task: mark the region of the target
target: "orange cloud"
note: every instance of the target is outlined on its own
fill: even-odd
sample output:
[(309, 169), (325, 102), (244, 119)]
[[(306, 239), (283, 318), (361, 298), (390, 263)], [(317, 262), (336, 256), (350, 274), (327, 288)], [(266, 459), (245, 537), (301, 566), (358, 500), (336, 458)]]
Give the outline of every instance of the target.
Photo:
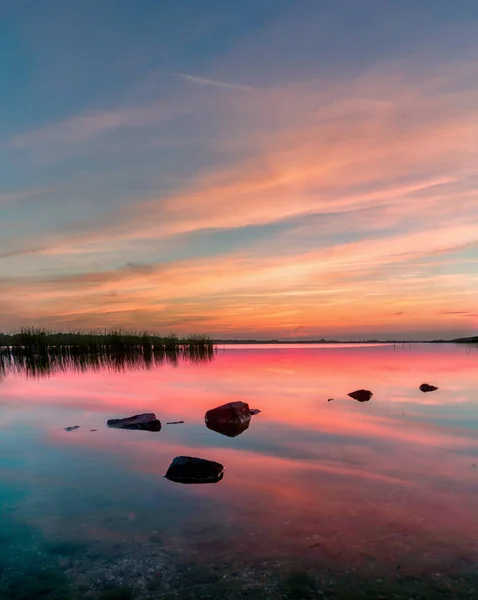
[[(333, 86), (325, 93), (312, 84), (274, 90), (254, 89), (238, 98), (227, 93), (228, 111), (239, 120), (281, 117), (276, 127), (247, 135), (248, 156), (210, 173), (201, 173), (174, 192), (111, 213), (99, 223), (76, 231), (53, 235), (30, 248), (36, 265), (45, 265), (41, 279), (31, 274), (31, 259), (21, 247), (8, 248), (8, 257), (30, 273), (5, 281), (0, 301), (7, 304), (15, 296), (11, 310), (24, 318), (55, 319), (60, 323), (83, 324), (167, 325), (189, 328), (195, 316), (211, 330), (292, 330), (304, 327), (329, 332), (354, 325), (358, 327), (401, 325), (400, 311), (416, 309), (409, 321), (430, 327), (459, 301), (459, 310), (470, 311), (478, 286), (471, 258), (463, 270), (439, 268), (439, 260), (426, 267), (426, 258), (471, 250), (478, 239), (478, 204), (475, 157), (478, 150), (477, 92), (471, 89), (443, 92), (446, 83), (431, 77), (419, 86), (381, 76)], [(193, 258), (161, 264), (154, 248), (157, 241), (206, 230), (239, 229), (281, 222), (283, 229), (230, 253), (217, 248), (217, 257)], [(142, 111), (131, 110), (80, 116), (31, 134), (25, 144), (47, 139), (75, 141), (123, 125), (138, 126), (158, 117), (156, 105)], [(119, 268), (117, 256), (128, 254), (151, 267), (144, 272)], [(87, 262), (105, 264), (105, 268), (66, 277), (63, 272), (83, 270)], [(311, 215), (330, 218), (325, 224), (306, 218)], [(334, 233), (348, 236), (350, 241), (334, 241)]]

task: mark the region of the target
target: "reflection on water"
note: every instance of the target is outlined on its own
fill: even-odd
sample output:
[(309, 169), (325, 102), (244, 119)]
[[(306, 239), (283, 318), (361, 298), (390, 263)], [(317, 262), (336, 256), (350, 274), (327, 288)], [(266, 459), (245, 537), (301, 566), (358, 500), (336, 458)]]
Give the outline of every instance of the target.
[[(0, 391), (0, 598), (182, 598), (478, 598), (478, 582), (474, 566), (478, 558), (478, 351), (458, 346), (421, 344), (401, 349), (392, 346), (312, 347), (235, 347), (219, 351), (213, 361), (160, 361), (158, 369), (124, 361), (118, 370), (115, 363), (50, 360), (49, 370), (33, 371), (8, 359)], [(241, 434), (234, 437), (207, 428), (203, 419), (207, 410), (232, 401), (242, 401), (261, 410)], [(217, 485), (181, 485), (164, 476), (176, 457), (200, 458), (224, 466), (224, 476)], [(157, 433), (107, 428), (107, 420), (152, 412), (164, 425)], [(360, 388), (374, 393), (369, 402), (357, 402), (347, 395)], [(418, 388), (425, 381), (439, 389), (426, 395)], [(27, 377), (41, 372), (51, 374), (49, 378)]]
[(250, 421), (246, 421), (241, 423), (225, 423), (210, 421), (206, 420), (205, 424), (208, 429), (229, 437), (236, 437), (241, 434), (249, 428)]
[(41, 353), (9, 348), (0, 348), (0, 377), (4, 376), (9, 373), (23, 374), (34, 377), (40, 377), (68, 371), (79, 372), (109, 370), (120, 372), (128, 370), (154, 369), (164, 364), (176, 365), (185, 361), (195, 363), (210, 362), (214, 357), (215, 351), (212, 345), (188, 345), (171, 348), (147, 349), (140, 346), (129, 348), (120, 352), (109, 350), (105, 348), (100, 352), (89, 352), (73, 347), (51, 347), (46, 351)]

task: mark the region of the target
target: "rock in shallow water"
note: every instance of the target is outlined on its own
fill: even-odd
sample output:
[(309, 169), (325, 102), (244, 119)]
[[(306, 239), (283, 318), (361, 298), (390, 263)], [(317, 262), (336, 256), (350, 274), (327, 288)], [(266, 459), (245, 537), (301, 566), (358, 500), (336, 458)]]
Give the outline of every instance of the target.
[(215, 483), (219, 481), (223, 478), (223, 474), (224, 468), (222, 464), (205, 459), (185, 456), (179, 456), (174, 459), (169, 467), (165, 477), (170, 480), (175, 482), (188, 484), (201, 483)]
[(240, 401), (231, 402), (207, 411), (205, 415), (205, 423), (208, 428), (229, 437), (235, 437), (245, 431), (249, 426), (251, 418), (251, 412), (248, 404)]
[(205, 417), (206, 422), (224, 423), (231, 424), (241, 424), (251, 419), (250, 409), (248, 404), (240, 401), (236, 401), (225, 404), (210, 410), (206, 412)]
[(350, 393), (347, 395), (354, 399), (360, 402), (366, 402), (370, 400), (373, 395), (373, 393), (369, 390), (360, 389)]
[(119, 419), (111, 419), (107, 421), (107, 426), (113, 428), (136, 430), (159, 431), (161, 430), (161, 422), (159, 421), (154, 413), (145, 413), (143, 414), (135, 415), (131, 417)]
[(420, 386), (419, 388), (423, 393), (435, 391), (439, 388), (438, 387), (425, 383), (421, 385)]
[(259, 409), (250, 409), (249, 411), (251, 416), (257, 415), (257, 414), (261, 413), (261, 410)]

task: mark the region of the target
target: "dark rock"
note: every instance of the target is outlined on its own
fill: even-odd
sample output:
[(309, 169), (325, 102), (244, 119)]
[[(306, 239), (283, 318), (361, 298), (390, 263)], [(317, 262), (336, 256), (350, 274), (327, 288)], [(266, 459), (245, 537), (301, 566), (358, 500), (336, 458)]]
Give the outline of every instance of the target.
[(169, 422), (165, 423), (168, 425), (175, 424), (182, 424), (185, 422), (183, 421), (175, 421), (171, 422)]
[(333, 401), (334, 399), (333, 398), (329, 398), (328, 401), (329, 402)]
[(64, 430), (70, 432), (68, 431), (72, 431), (77, 429), (81, 426), (78, 426), (74, 425), (76, 426), (71, 426), (64, 428)]
[(202, 483), (215, 483), (219, 481), (223, 478), (223, 474), (224, 468), (222, 464), (212, 461), (204, 459), (184, 456), (179, 456), (174, 459), (169, 467), (165, 477), (170, 480), (175, 482), (187, 484)]
[(370, 400), (373, 395), (372, 391), (361, 389), (350, 393), (347, 395), (354, 399), (360, 402), (366, 402)]
[(257, 415), (257, 414), (261, 413), (261, 410), (259, 409), (250, 409), (249, 412), (251, 416)]
[(425, 393), (434, 391), (438, 389), (438, 387), (425, 383), (421, 385), (420, 385), (419, 389), (423, 392)]
[(229, 437), (236, 437), (245, 431), (249, 426), (251, 418), (250, 406), (246, 403), (237, 401), (231, 402), (210, 410), (206, 412), (205, 417), (206, 426), (210, 429)]
[(124, 429), (136, 430), (159, 431), (161, 430), (161, 422), (156, 417), (155, 413), (145, 413), (143, 414), (135, 415), (131, 417), (120, 419), (111, 419), (106, 422), (108, 427)]
[(241, 424), (251, 419), (249, 404), (239, 401), (228, 403), (210, 410), (206, 412), (205, 417), (206, 422), (211, 422), (227, 424)]
[(250, 424), (250, 420), (239, 423), (231, 423), (219, 422), (212, 420), (205, 422), (208, 429), (229, 437), (236, 437), (241, 434), (248, 429)]

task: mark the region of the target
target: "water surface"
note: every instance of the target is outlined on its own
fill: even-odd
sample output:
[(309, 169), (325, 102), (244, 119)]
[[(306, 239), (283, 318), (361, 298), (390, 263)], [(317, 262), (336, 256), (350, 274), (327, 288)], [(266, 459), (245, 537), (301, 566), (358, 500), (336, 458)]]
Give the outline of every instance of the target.
[[(420, 344), (409, 346), (242, 346), (219, 348), (213, 361), (126, 365), (119, 369), (103, 364), (79, 370), (70, 365), (51, 373), (6, 370), (0, 383), (0, 589), (2, 598), (363, 598), (477, 598), (478, 586), (474, 565), (478, 559), (478, 349), (444, 344)], [(220, 461), (225, 467), (224, 479), (213, 485), (182, 485), (163, 478), (172, 459), (180, 454)], [(205, 410), (233, 400), (241, 400), (262, 411), (242, 434), (231, 439), (204, 427)], [(164, 426), (160, 432), (114, 430), (105, 427), (107, 419), (154, 411)], [(346, 394), (361, 387), (374, 391), (370, 403), (357, 403)], [(440, 388), (426, 395), (417, 389), (424, 381)], [(185, 424), (165, 425), (181, 419)], [(79, 425), (73, 432), (64, 427)]]

